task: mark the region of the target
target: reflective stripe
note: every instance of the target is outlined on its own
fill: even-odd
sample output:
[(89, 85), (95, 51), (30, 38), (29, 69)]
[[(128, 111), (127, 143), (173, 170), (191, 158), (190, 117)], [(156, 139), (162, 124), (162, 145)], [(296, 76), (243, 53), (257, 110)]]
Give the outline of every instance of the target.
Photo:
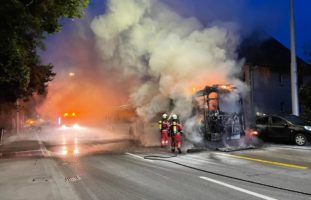
[(177, 132), (177, 126), (176, 122), (173, 122), (173, 133), (176, 134)]
[(159, 128), (159, 130), (162, 130), (162, 121), (160, 121), (158, 122)]

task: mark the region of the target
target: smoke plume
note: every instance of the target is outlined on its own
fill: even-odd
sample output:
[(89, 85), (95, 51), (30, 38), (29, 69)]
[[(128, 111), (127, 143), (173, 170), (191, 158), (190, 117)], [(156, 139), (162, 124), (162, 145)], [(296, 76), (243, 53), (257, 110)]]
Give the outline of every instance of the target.
[(180, 114), (182, 119), (186, 119), (191, 114), (191, 96), (194, 91), (208, 85), (227, 83), (232, 83), (243, 89), (243, 84), (235, 78), (240, 71), (242, 62), (236, 60), (235, 51), (240, 39), (237, 33), (237, 24), (222, 22), (211, 22), (203, 26), (195, 17), (184, 18), (175, 12), (161, 1), (139, 0), (110, 0), (107, 4), (107, 9), (104, 15), (97, 16), (91, 23), (91, 27), (96, 37), (96, 44), (102, 61), (111, 68), (120, 70), (125, 77), (133, 77), (137, 83), (131, 92), (130, 99), (137, 109), (137, 113), (145, 120), (151, 120), (158, 112), (171, 111)]
[[(47, 98), (37, 109), (40, 115), (54, 123), (57, 122), (57, 118), (67, 112), (76, 112), (82, 125), (87, 125), (91, 124), (100, 125), (108, 118), (112, 110), (126, 102), (129, 94), (127, 88), (132, 84), (130, 79), (120, 78), (119, 74), (116, 70), (107, 68), (105, 64), (100, 62), (95, 48), (93, 34), (89, 28), (89, 23), (86, 18), (84, 21), (76, 21), (69, 30), (64, 30), (64, 34), (50, 39), (49, 47), (54, 50), (44, 54), (44, 61), (53, 62), (57, 75), (54, 81), (50, 83)], [(120, 84), (125, 82), (128, 84)]]

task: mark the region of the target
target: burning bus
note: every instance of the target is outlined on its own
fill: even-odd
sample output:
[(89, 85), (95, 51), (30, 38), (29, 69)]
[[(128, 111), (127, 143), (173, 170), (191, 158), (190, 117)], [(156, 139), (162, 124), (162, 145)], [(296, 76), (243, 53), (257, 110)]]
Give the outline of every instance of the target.
[(244, 122), (243, 107), (241, 98), (235, 87), (232, 85), (229, 84), (225, 85), (219, 85), (207, 86), (203, 89), (196, 92), (193, 96), (194, 109), (194, 113), (199, 120), (200, 126), (200, 132), (204, 135), (205, 140), (212, 141), (221, 141), (225, 142), (229, 140), (233, 140), (238, 139), (244, 134), (245, 124)]

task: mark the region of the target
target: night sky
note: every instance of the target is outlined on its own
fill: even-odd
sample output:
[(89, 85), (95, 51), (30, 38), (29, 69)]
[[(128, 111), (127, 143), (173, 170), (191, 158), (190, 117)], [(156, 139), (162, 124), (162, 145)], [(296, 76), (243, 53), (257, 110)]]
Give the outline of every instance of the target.
[[(185, 17), (194, 16), (204, 24), (207, 24), (214, 21), (234, 22), (239, 24), (241, 32), (241, 35), (246, 35), (250, 32), (259, 28), (270, 34), (286, 46), (289, 47), (290, 42), (289, 27), (289, 0), (177, 0), (162, 0), (180, 14)], [(86, 15), (84, 19), (66, 20), (62, 21), (63, 25), (63, 31), (52, 36), (48, 36), (46, 40), (47, 51), (42, 53), (43, 62), (50, 62), (55, 63), (56, 57), (52, 51), (59, 45), (64, 42), (63, 38), (81, 31), (88, 35), (92, 35), (89, 24), (94, 17), (105, 12), (105, 8), (106, 0), (90, 0), (89, 6), (86, 10)], [(298, 56), (306, 60), (311, 60), (305, 53), (305, 49), (310, 49), (311, 53), (311, 15), (309, 14), (311, 6), (311, 1), (307, 0), (294, 0), (295, 6), (296, 34), (296, 46)], [(76, 42), (72, 40), (70, 40), (66, 42)]]

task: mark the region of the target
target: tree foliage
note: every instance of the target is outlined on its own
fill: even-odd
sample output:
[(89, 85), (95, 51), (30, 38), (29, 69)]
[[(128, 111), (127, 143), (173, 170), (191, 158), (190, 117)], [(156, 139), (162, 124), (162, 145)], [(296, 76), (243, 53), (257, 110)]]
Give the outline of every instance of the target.
[[(299, 93), (299, 96), (302, 113), (302, 117), (306, 119), (307, 120), (311, 121), (311, 81), (310, 81), (302, 87)], [(308, 67), (310, 67), (311, 59), (311, 43), (306, 43), (305, 45), (304, 43), (303, 49), (305, 58), (309, 65)], [(310, 76), (310, 71), (309, 69), (308, 75)]]
[(37, 53), (38, 48), (44, 49), (43, 41), (46, 35), (60, 31), (61, 27), (60, 19), (65, 18), (70, 18), (81, 17), (83, 14), (83, 9), (88, 5), (88, 0), (3, 0), (0, 4), (0, 92), (0, 102), (14, 102), (19, 98), (24, 98), (36, 93), (45, 95), (47, 82), (51, 81), (55, 75), (51, 64), (45, 65), (42, 64)]
[(308, 84), (304, 86), (300, 92), (299, 97), (300, 95), (300, 101), (302, 112), (302, 117), (310, 121), (311, 121), (311, 89), (311, 82), (308, 83)]

